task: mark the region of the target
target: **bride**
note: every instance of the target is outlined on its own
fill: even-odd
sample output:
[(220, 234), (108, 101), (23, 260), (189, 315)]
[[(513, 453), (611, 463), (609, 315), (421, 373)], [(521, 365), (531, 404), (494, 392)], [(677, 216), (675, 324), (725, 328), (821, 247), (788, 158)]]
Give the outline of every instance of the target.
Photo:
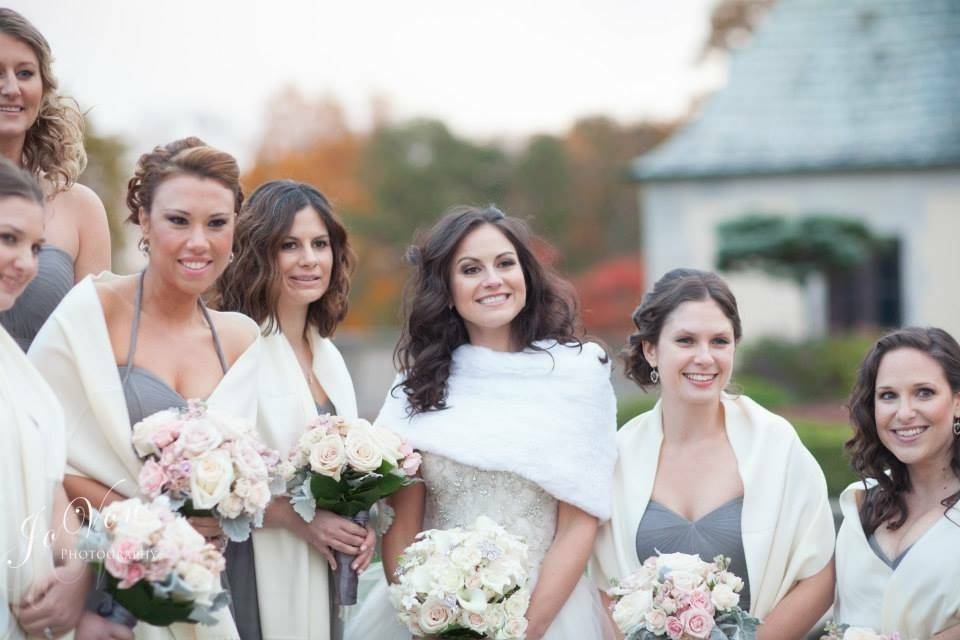
[[(401, 371), (376, 422), (400, 432), (423, 455), (422, 482), (403, 489), (390, 500), (396, 515), (382, 542), (385, 574), (393, 579), (397, 557), (421, 530), (468, 525), (479, 515), (486, 515), (527, 540), (535, 583), (527, 615), (529, 640), (579, 640), (611, 637), (598, 597), (583, 574), (599, 522), (609, 518), (612, 474), (615, 457), (615, 401), (609, 379), (610, 363), (600, 346), (576, 338), (578, 318), (569, 286), (538, 261), (531, 249), (535, 241), (524, 223), (493, 208), (456, 207), (436, 223), (409, 255), (417, 270), (406, 297), (407, 311), (395, 358)], [(381, 579), (348, 624), (345, 638), (410, 639), (410, 633), (395, 620)]]

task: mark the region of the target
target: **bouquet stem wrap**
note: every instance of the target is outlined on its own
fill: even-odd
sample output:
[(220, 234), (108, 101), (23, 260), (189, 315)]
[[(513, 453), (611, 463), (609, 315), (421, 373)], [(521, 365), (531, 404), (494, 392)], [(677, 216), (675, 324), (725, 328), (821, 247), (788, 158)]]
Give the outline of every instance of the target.
[[(337, 603), (342, 606), (354, 605), (357, 601), (358, 575), (351, 565), (356, 556), (339, 551), (335, 551), (335, 559), (337, 567), (335, 571), (335, 586)], [(365, 526), (369, 518), (369, 510), (363, 510), (348, 519), (361, 526)]]
[(97, 593), (98, 599), (95, 609), (96, 613), (102, 617), (112, 622), (120, 624), (132, 629), (136, 626), (138, 621), (137, 617), (116, 600), (111, 594), (105, 591)]

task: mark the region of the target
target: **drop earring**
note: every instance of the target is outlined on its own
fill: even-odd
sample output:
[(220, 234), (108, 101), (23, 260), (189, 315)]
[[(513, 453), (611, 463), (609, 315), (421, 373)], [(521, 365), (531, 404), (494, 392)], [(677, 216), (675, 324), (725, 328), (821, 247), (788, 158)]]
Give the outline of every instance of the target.
[(657, 367), (652, 367), (650, 374), (650, 380), (652, 384), (658, 384), (660, 377)]

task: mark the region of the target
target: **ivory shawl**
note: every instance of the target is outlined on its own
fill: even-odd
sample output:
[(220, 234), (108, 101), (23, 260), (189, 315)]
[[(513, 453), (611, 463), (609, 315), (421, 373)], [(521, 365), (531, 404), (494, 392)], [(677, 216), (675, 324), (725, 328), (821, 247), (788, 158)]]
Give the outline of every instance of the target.
[(34, 580), (52, 571), (54, 567), (53, 554), (44, 539), (48, 531), (55, 529), (52, 523), (55, 488), (61, 484), (65, 462), (63, 414), (55, 396), (12, 337), (0, 327), (0, 487), (0, 513), (2, 517), (0, 528), (0, 606), (0, 638), (20, 639), (26, 637), (9, 610), (9, 604), (19, 602), (23, 594)]
[(376, 423), (397, 431), (415, 448), (441, 455), (461, 463), (488, 470), (513, 472), (531, 481), (556, 498), (573, 505), (604, 521), (610, 516), (610, 492), (615, 457), (616, 404), (610, 381), (610, 364), (603, 350), (594, 343), (584, 343), (583, 348), (544, 341), (537, 344), (547, 351), (528, 350), (515, 353), (497, 352), (483, 347), (463, 345), (454, 350), (447, 391), (446, 409), (408, 416), (408, 404), (402, 388), (391, 388)]
[[(327, 640), (330, 631), (328, 562), (306, 542), (286, 529), (264, 527), (253, 534), (262, 636), (266, 640)], [(317, 416), (316, 405), (291, 345), (281, 332), (262, 337), (262, 360), (260, 370), (258, 428), (266, 443), (285, 457), (304, 431), (307, 421)], [(355, 419), (357, 412), (353, 383), (342, 357), (331, 341), (320, 336), (312, 327), (307, 336), (313, 353), (312, 371), (341, 416)]]
[(873, 628), (883, 633), (899, 632), (905, 640), (926, 639), (943, 630), (960, 623), (960, 552), (960, 509), (955, 505), (914, 543), (895, 570), (882, 561), (870, 546), (863, 529), (857, 504), (857, 494), (863, 492), (863, 483), (857, 482), (847, 487), (839, 499), (844, 519), (837, 537), (836, 557), (837, 587), (834, 614), (837, 622)]
[[(50, 385), (60, 400), (66, 417), (67, 447), (67, 473), (91, 478), (126, 496), (135, 495), (141, 462), (131, 444), (131, 426), (120, 378), (106, 323), (92, 277), (88, 276), (75, 286), (63, 300), (41, 329), (28, 352), (28, 356)], [(254, 422), (256, 415), (257, 390), (260, 344), (258, 338), (232, 365), (207, 400), (208, 406)], [(177, 624), (161, 629), (140, 622), (135, 629), (136, 638), (237, 638), (237, 633), (228, 609), (220, 610), (221, 623), (216, 626)], [(96, 276), (96, 281), (108, 281), (119, 277), (107, 271)], [(251, 335), (259, 333), (255, 323), (250, 321)]]
[[(768, 411), (745, 396), (731, 397), (723, 394), (726, 432), (736, 458), (744, 489), (741, 525), (751, 596), (750, 614), (760, 618), (765, 617), (798, 581), (813, 576), (827, 565), (833, 553), (834, 526), (823, 473), (813, 457), (801, 443), (792, 426), (784, 419)], [(663, 437), (661, 404), (635, 418), (621, 428), (617, 436), (619, 456), (615, 471), (612, 519), (599, 530), (589, 570), (598, 588), (608, 589), (612, 578), (620, 578), (638, 569), (643, 559), (637, 558), (635, 540), (638, 526), (652, 494)], [(690, 491), (696, 491), (698, 478), (690, 478)]]

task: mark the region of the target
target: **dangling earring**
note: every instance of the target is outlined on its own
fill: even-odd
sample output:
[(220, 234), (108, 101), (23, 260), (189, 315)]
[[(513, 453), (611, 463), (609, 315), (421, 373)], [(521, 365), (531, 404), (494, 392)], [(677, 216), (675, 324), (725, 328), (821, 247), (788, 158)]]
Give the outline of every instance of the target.
[(953, 433), (956, 438), (960, 438), (960, 417), (955, 417), (953, 423)]
[(146, 237), (141, 237), (138, 243), (138, 247), (141, 252), (145, 255), (149, 255), (150, 250), (149, 241)]
[(652, 367), (650, 374), (650, 380), (652, 384), (656, 384), (659, 382), (660, 376), (656, 367)]

